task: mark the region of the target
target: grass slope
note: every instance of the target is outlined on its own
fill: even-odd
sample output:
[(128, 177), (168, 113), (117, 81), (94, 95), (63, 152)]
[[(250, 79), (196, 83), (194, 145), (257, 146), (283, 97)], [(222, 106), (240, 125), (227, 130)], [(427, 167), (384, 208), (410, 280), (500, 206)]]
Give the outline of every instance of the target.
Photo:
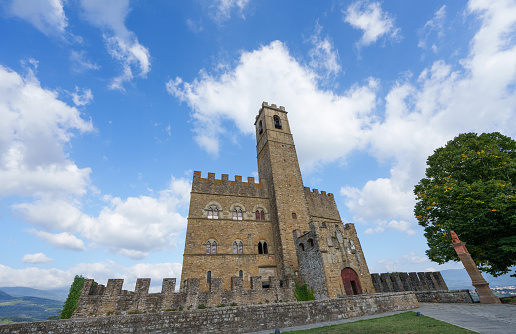
[(355, 334), (370, 333), (400, 333), (443, 334), (441, 333), (452, 334), (477, 333), (472, 331), (461, 328), (448, 323), (424, 316), (417, 317), (416, 312), (409, 311), (400, 314), (342, 324), (317, 328), (306, 330), (292, 331), (287, 333), (306, 334), (338, 334), (351, 333)]

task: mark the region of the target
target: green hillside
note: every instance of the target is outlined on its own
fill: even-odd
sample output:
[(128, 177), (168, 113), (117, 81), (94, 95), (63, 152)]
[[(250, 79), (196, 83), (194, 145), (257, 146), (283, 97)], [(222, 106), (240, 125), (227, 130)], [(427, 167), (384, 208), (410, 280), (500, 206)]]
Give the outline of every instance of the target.
[(4, 292), (0, 291), (0, 324), (3, 324), (13, 322), (21, 322), (46, 320), (49, 316), (56, 316), (61, 310), (63, 306), (63, 302), (49, 299), (34, 297), (13, 297)]

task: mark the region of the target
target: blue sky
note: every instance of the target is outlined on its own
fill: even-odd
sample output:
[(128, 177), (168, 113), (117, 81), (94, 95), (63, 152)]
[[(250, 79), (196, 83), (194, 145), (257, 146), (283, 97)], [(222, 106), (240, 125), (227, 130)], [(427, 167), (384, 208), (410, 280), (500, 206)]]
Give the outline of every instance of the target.
[(125, 288), (132, 290), (136, 277), (151, 277), (157, 290), (163, 277), (180, 277), (191, 178), (194, 170), (230, 175), (257, 176), (254, 121), (262, 101), (286, 106), (306, 186), (334, 193), (343, 221), (355, 223), (371, 272), (437, 270), (462, 267), (452, 263), (440, 266), (425, 258), (426, 241), (413, 216), (413, 187), (424, 174), (426, 157), (459, 133), (498, 131), (515, 139), (516, 93), (516, 1), (338, 1), (196, 0), (192, 1), (0, 0), (0, 255), (0, 286), (68, 287), (76, 273), (104, 282), (109, 278), (126, 278)]

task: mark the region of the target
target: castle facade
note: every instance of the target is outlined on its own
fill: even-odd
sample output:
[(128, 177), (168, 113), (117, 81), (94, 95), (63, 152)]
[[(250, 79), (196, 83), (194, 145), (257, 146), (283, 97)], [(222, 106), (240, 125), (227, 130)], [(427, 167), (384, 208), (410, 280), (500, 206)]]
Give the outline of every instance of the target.
[(232, 182), (225, 173), (218, 180), (212, 172), (205, 178), (201, 178), (201, 172), (194, 172), (183, 261), (181, 288), (185, 290), (188, 279), (199, 278), (201, 291), (209, 291), (214, 278), (222, 278), (223, 289), (229, 290), (232, 276), (241, 278), (245, 288), (250, 288), (253, 281), (256, 285), (256, 277), (260, 277), (264, 288), (269, 287), (270, 277), (280, 278), (281, 282), (294, 279), (299, 283), (305, 282), (312, 288), (317, 299), (335, 298), (339, 294), (350, 295), (375, 292), (363, 252), (353, 224), (343, 224), (338, 211), (333, 194), (304, 187), (294, 143), (285, 108), (263, 102), (255, 121), (259, 183), (249, 176), (246, 183), (239, 175)]

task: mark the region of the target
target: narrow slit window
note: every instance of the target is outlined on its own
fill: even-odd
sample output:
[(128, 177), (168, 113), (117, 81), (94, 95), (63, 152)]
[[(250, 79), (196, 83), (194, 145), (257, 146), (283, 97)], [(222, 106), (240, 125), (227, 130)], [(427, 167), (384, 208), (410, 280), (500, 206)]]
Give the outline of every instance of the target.
[(264, 254), (268, 254), (268, 247), (267, 242), (264, 242), (263, 245), (263, 252)]
[(258, 244), (258, 254), (263, 254), (263, 249), (262, 244), (260, 241)]
[(211, 271), (208, 271), (207, 274), (207, 283), (210, 284), (211, 284)]
[(303, 243), (300, 243), (300, 247), (302, 251), (305, 251), (305, 248)]
[(241, 240), (238, 245), (238, 254), (243, 254), (243, 243)]
[(265, 220), (265, 214), (263, 210), (261, 210), (260, 217), (261, 215), (261, 220)]
[(216, 254), (217, 252), (217, 245), (216, 241), (213, 241), (211, 245), (211, 254)]
[(241, 269), (239, 272), (239, 277), (242, 278), (243, 276), (243, 272)]
[(261, 220), (260, 217), (261, 219), (260, 211), (258, 210), (256, 210), (255, 215), (255, 219), (257, 220)]
[(237, 254), (238, 252), (238, 246), (236, 240), (233, 244), (233, 254)]

